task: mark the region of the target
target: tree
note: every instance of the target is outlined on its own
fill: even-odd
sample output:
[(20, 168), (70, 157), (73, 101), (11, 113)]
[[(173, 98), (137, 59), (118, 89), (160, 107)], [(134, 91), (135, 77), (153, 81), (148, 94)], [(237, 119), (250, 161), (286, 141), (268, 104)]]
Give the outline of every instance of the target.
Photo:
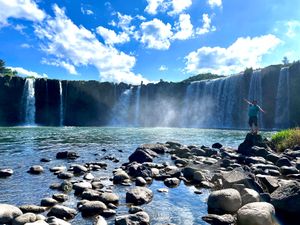
[(3, 74), (5, 69), (5, 64), (4, 60), (0, 59), (0, 74)]
[(288, 65), (289, 63), (289, 61), (287, 57), (285, 55), (282, 61), (284, 65)]
[(6, 68), (5, 65), (5, 61), (1, 59), (0, 60), (0, 75), (5, 76), (15, 76), (17, 75), (17, 71), (13, 70), (9, 68)]

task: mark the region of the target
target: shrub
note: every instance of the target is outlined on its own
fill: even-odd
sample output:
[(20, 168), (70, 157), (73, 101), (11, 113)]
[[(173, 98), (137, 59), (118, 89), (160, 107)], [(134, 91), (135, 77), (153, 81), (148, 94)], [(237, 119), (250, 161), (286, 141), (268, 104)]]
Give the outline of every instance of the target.
[(281, 131), (272, 136), (272, 141), (275, 146), (277, 151), (283, 151), (288, 148), (292, 148), (297, 145), (300, 145), (300, 128), (295, 128), (293, 129), (289, 129)]

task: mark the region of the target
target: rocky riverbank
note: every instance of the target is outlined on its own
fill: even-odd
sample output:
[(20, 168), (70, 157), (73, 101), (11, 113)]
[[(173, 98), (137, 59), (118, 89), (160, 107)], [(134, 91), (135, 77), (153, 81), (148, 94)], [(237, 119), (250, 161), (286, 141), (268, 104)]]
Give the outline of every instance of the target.
[[(297, 215), (300, 211), (300, 170), (300, 148), (296, 146), (279, 154), (272, 150), (272, 144), (258, 136), (248, 134), (245, 140), (237, 150), (223, 146), (219, 142), (210, 146), (187, 146), (174, 142), (169, 142), (162, 144), (146, 144), (139, 147), (129, 156), (128, 161), (114, 171), (109, 177), (115, 186), (124, 186), (125, 199), (121, 199), (112, 186), (104, 182), (103, 178), (92, 175), (98, 170), (105, 170), (107, 164), (101, 161), (89, 162), (79, 164), (75, 162), (80, 156), (75, 152), (58, 152), (55, 157), (62, 162), (74, 162), (70, 167), (62, 166), (51, 167), (52, 176), (57, 176), (62, 182), (52, 184), (48, 187), (57, 191), (54, 195), (47, 198), (41, 199), (40, 205), (28, 205), (16, 206), (5, 204), (0, 204), (0, 224), (29, 225), (52, 225), (56, 224), (65, 225), (72, 223), (72, 219), (80, 213), (83, 218), (93, 218), (94, 224), (100, 225), (107, 224), (106, 218), (114, 218), (114, 224), (151, 224), (151, 218), (140, 206), (151, 202), (155, 193), (147, 187), (155, 180), (163, 182), (166, 187), (156, 191), (163, 192), (168, 192), (169, 188), (175, 188), (182, 183), (195, 186), (200, 189), (194, 194), (201, 194), (201, 188), (212, 189), (207, 201), (208, 213), (201, 218), (208, 223), (216, 225), (236, 224), (241, 225), (273, 225), (278, 224), (277, 218), (284, 217), (287, 224), (297, 224)], [(49, 158), (41, 158), (42, 165), (35, 165), (29, 168), (27, 172), (35, 176), (43, 176)], [(0, 177), (4, 179), (9, 176), (13, 180), (14, 172), (10, 168), (0, 169)], [(67, 207), (64, 203), (74, 195), (76, 195), (77, 207)], [(128, 213), (117, 213), (121, 201), (127, 203)], [(160, 162), (162, 158), (171, 157), (171, 162)], [(110, 157), (111, 162), (119, 162), (118, 158)]]

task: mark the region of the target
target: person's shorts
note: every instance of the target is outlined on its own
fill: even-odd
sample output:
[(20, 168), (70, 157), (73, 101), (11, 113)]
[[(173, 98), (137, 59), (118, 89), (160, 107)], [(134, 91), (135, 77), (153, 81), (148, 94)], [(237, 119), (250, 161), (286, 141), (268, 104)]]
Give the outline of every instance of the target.
[(258, 124), (258, 118), (255, 116), (251, 116), (253, 117), (249, 117), (249, 121), (248, 122), (250, 127), (254, 124), (256, 127)]

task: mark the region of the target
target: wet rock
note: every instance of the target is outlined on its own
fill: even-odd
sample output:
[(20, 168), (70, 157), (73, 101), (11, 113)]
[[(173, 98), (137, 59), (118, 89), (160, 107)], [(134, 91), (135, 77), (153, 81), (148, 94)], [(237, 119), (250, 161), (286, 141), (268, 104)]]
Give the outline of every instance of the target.
[(105, 186), (101, 183), (103, 182), (98, 181), (94, 181), (90, 184), (92, 184), (92, 188), (95, 189), (101, 189)]
[(41, 200), (41, 206), (50, 207), (51, 207), (55, 205), (59, 203), (54, 199), (52, 198), (45, 198)]
[(166, 178), (164, 181), (164, 183), (167, 187), (172, 188), (176, 187), (180, 184), (180, 180), (178, 178), (172, 177), (174, 178)]
[(72, 165), (71, 168), (74, 174), (79, 174), (86, 173), (88, 170), (85, 166), (76, 164), (74, 165)]
[(280, 167), (281, 174), (284, 175), (298, 174), (299, 172), (295, 167), (291, 166), (284, 166)]
[(59, 205), (55, 205), (50, 211), (47, 215), (48, 216), (54, 216), (61, 219), (73, 219), (77, 213), (78, 212), (74, 209), (64, 206)]
[(33, 213), (27, 213), (22, 215), (21, 215), (13, 219), (12, 224), (13, 225), (25, 225), (23, 224), (34, 222), (38, 220), (36, 215)]
[(45, 162), (46, 163), (51, 161), (51, 159), (47, 158), (42, 158), (41, 157), (40, 162)]
[[(42, 220), (38, 220), (34, 222), (27, 223), (24, 225), (51, 225), (46, 222), (47, 221)], [(57, 224), (56, 224), (55, 225), (59, 225)], [(55, 224), (51, 224), (53, 225)]]
[(284, 213), (290, 214), (292, 215), (299, 216), (300, 208), (300, 183), (295, 181), (296, 182), (290, 182), (284, 183), (274, 191), (271, 195), (271, 204), (278, 210)]
[(237, 190), (233, 189), (222, 189), (224, 190), (213, 191), (209, 196), (207, 204), (208, 204), (208, 212), (211, 213), (221, 214), (224, 213), (235, 213), (240, 208), (242, 204), (242, 200), (240, 194)]
[(101, 192), (100, 192), (96, 190), (88, 189), (84, 191), (83, 191), (81, 195), (82, 199), (84, 199), (92, 201), (100, 200)]
[(136, 180), (136, 186), (145, 186), (147, 184), (146, 180), (142, 177), (137, 177)]
[(195, 168), (189, 167), (185, 167), (182, 171), (184, 177), (188, 180), (193, 180), (194, 176), (194, 173), (198, 170)]
[(15, 206), (7, 204), (0, 204), (0, 224), (10, 224), (13, 220), (15, 218), (23, 214), (21, 210)]
[(94, 221), (93, 225), (107, 225), (107, 224), (106, 220), (101, 216), (99, 214), (95, 219), (95, 223)]
[[(177, 157), (182, 158), (191, 158), (193, 155), (192, 151), (191, 150), (191, 149), (184, 147), (180, 147), (182, 148), (179, 148), (173, 151), (173, 155), (174, 153)], [(200, 151), (204, 152), (203, 150)]]
[(56, 155), (56, 158), (59, 159), (71, 159), (73, 160), (79, 157), (76, 152), (66, 151), (62, 152), (58, 152)]
[(149, 215), (145, 212), (138, 212), (134, 214), (133, 214), (118, 216), (116, 217), (115, 221), (115, 225), (139, 225), (137, 224), (145, 225), (149, 225), (150, 223), (150, 219)]
[(105, 217), (106, 218), (108, 218), (116, 215), (116, 211), (112, 209), (107, 209), (103, 210), (103, 211), (101, 215)]
[(142, 178), (148, 177), (152, 177), (152, 172), (151, 168), (148, 167), (144, 165), (139, 163), (134, 162), (130, 164), (127, 167), (128, 174), (133, 177), (144, 177)]
[(85, 174), (83, 178), (86, 180), (93, 180), (95, 177), (90, 173), (86, 173), (88, 174)]
[(140, 148), (149, 149), (154, 152), (158, 154), (163, 154), (167, 151), (167, 147), (166, 147), (162, 144), (145, 144), (141, 146), (140, 147)]
[(68, 196), (66, 194), (60, 193), (56, 193), (54, 194), (53, 194), (52, 198), (59, 202), (64, 202), (68, 200)]
[(260, 197), (259, 193), (254, 190), (247, 188), (246, 188), (241, 192), (242, 198), (242, 205), (246, 205), (246, 204), (254, 202), (258, 202), (260, 201)]
[(285, 158), (287, 157), (281, 157), (283, 158), (279, 158), (276, 163), (276, 166), (280, 167), (285, 166), (292, 166), (292, 164), (289, 159)]
[(76, 183), (73, 185), (73, 189), (78, 193), (81, 193), (86, 190), (88, 189), (92, 189), (92, 184), (88, 182), (84, 181)]
[(118, 205), (119, 201), (119, 197), (118, 195), (114, 193), (105, 192), (101, 194), (100, 197), (100, 201), (104, 202), (106, 204), (113, 203), (111, 204)]
[(113, 182), (115, 184), (120, 184), (124, 182), (125, 181), (130, 179), (129, 175), (123, 170), (120, 169), (118, 170), (114, 173)]
[(19, 207), (22, 212), (25, 213), (34, 213), (36, 214), (45, 212), (47, 209), (47, 207), (40, 206), (34, 205), (23, 205)]
[(188, 165), (188, 160), (179, 158), (177, 159), (176, 159), (174, 163), (175, 163), (175, 165), (179, 167), (183, 167)]
[(75, 176), (71, 173), (69, 172), (60, 172), (57, 176), (57, 178), (62, 179), (69, 179)]
[(174, 149), (179, 148), (182, 146), (180, 143), (171, 141), (167, 141), (169, 142), (166, 142), (167, 147), (170, 148)]
[(253, 202), (255, 203), (250, 203), (245, 205), (237, 211), (237, 221), (239, 225), (272, 225), (277, 224), (275, 221), (275, 211), (274, 207), (270, 204), (265, 202)]
[(273, 153), (271, 153), (266, 156), (266, 160), (267, 160), (275, 164), (280, 158), (279, 156)]
[(49, 225), (71, 225), (71, 224), (61, 219), (57, 218), (53, 216), (51, 216), (47, 218), (46, 221)]
[(250, 156), (251, 154), (251, 149), (253, 146), (264, 147), (265, 147), (265, 143), (264, 143), (261, 135), (248, 133), (245, 138), (244, 142), (239, 145), (238, 149), (238, 153), (239, 153), (243, 155)]
[(132, 203), (136, 205), (141, 205), (147, 203), (148, 203), (152, 200), (153, 196), (153, 194), (151, 190), (147, 188), (143, 187), (136, 187), (130, 190), (126, 193), (126, 202), (128, 203)]
[(161, 193), (168, 193), (170, 191), (166, 188), (159, 188), (157, 191)]
[(130, 210), (128, 211), (130, 214), (134, 214), (138, 212), (142, 212), (144, 210), (140, 207), (138, 206), (132, 206), (128, 209)]
[(67, 169), (66, 168), (65, 166), (56, 166), (54, 167), (53, 167), (49, 169), (50, 171), (51, 172), (55, 172), (53, 173), (60, 172), (61, 172)]
[(157, 156), (155, 155), (157, 154), (149, 149), (137, 148), (134, 153), (132, 153), (129, 157), (129, 162), (134, 162), (134, 161), (139, 163), (148, 162), (153, 162), (153, 157)]
[(28, 172), (28, 173), (33, 174), (39, 174), (43, 172), (44, 170), (42, 166), (38, 165), (35, 165), (31, 167), (30, 168)]
[(228, 172), (224, 172), (222, 175), (222, 180), (225, 188), (229, 188), (233, 186), (235, 184), (248, 184), (250, 179), (244, 172), (244, 171), (239, 169), (235, 169), (235, 170)]
[(5, 178), (13, 175), (13, 170), (11, 169), (1, 169), (0, 172), (0, 178)]
[(69, 181), (64, 181), (60, 184), (60, 188), (58, 188), (62, 191), (66, 192), (70, 192), (72, 190), (73, 186), (73, 184)]
[(257, 175), (256, 177), (268, 192), (271, 193), (276, 190), (279, 186), (278, 182), (278, 178), (272, 176), (264, 175)]
[(195, 171), (193, 175), (193, 180), (192, 178), (194, 184), (195, 183), (198, 184), (196, 183), (201, 183), (201, 182), (206, 180), (204, 173), (201, 171)]
[(208, 223), (214, 225), (234, 225), (235, 223), (235, 218), (230, 214), (219, 215), (213, 214), (209, 214), (207, 215), (202, 217), (203, 220)]
[(80, 211), (81, 211), (83, 216), (89, 216), (98, 215), (102, 214), (103, 210), (107, 209), (107, 207), (103, 202), (99, 201), (87, 201), (80, 207)]
[(218, 143), (214, 143), (212, 146), (212, 148), (214, 148), (219, 149), (223, 147), (222, 144)]

